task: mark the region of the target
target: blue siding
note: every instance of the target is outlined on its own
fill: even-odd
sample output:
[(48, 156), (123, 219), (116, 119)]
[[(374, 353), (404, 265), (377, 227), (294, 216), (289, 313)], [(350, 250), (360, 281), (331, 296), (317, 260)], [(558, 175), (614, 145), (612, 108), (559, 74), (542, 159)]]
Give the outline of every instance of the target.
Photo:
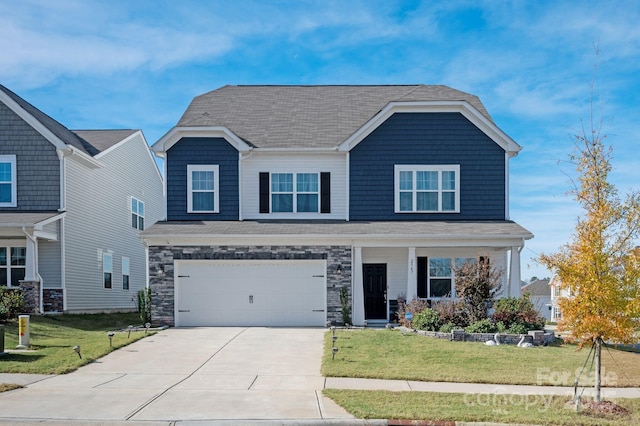
[[(505, 151), (459, 113), (396, 113), (350, 151), (350, 220), (505, 220)], [(460, 164), (460, 213), (394, 213), (394, 168), (395, 164)]]
[(0, 208), (0, 211), (57, 211), (60, 207), (60, 161), (57, 155), (55, 146), (51, 143), (3, 103), (0, 103), (0, 155), (16, 155), (17, 183), (17, 207), (8, 207)]
[[(167, 173), (167, 220), (239, 220), (238, 151), (223, 138), (183, 138), (168, 150), (166, 155)], [(202, 164), (219, 165), (219, 195), (220, 213), (214, 214), (201, 214), (187, 213), (187, 165), (195, 165)]]

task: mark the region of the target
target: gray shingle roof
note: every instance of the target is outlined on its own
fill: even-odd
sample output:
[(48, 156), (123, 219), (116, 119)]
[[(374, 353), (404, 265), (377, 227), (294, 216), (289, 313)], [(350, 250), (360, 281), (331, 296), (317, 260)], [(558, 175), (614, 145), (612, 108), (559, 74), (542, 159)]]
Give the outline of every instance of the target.
[(533, 296), (551, 296), (551, 290), (549, 286), (549, 279), (539, 279), (526, 285), (521, 288), (521, 294), (528, 292)]
[(434, 221), (391, 221), (383, 222), (331, 221), (198, 221), (196, 222), (158, 222), (141, 233), (141, 237), (169, 237), (176, 236), (187, 237), (191, 236), (204, 237), (227, 236), (286, 236), (290, 235), (307, 236), (373, 237), (446, 238), (450, 239), (463, 238), (519, 238), (530, 239), (534, 235), (513, 221), (464, 221), (456, 222)]
[(310, 148), (324, 148), (338, 146), (391, 102), (432, 101), (466, 101), (492, 122), (490, 116), (478, 97), (443, 85), (336, 86), (234, 86), (228, 85), (194, 98), (178, 123), (178, 127), (218, 126), (227, 128), (250, 145), (262, 148), (289, 148), (299, 146)]
[(55, 211), (57, 212), (0, 212), (0, 227), (30, 227), (38, 223), (54, 217), (62, 213)]
[(114, 130), (73, 130), (74, 133), (81, 138), (87, 141), (93, 146), (101, 152), (120, 142), (139, 130), (127, 129), (116, 129)]

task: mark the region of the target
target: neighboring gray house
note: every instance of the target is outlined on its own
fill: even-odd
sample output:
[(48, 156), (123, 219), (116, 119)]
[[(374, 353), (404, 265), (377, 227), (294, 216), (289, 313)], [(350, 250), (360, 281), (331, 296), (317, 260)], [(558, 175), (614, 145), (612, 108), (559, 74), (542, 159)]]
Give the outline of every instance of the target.
[(521, 287), (521, 294), (523, 295), (528, 292), (530, 295), (530, 299), (541, 315), (548, 321), (554, 320), (552, 317), (553, 311), (551, 301), (552, 303), (552, 292), (550, 286), (550, 279), (538, 279)]
[(147, 282), (146, 250), (138, 235), (141, 231), (163, 217), (164, 205), (162, 178), (141, 130), (95, 130), (71, 131), (0, 84), (0, 286), (31, 288), (36, 312), (59, 311), (82, 312), (132, 309), (136, 307), (137, 291), (145, 287)]
[(194, 98), (179, 122), (151, 148), (164, 160), (168, 218), (141, 233), (149, 248), (149, 283), (152, 293), (152, 321), (177, 326), (213, 325), (324, 326), (328, 321), (342, 322), (340, 293), (346, 291), (354, 325), (388, 321), (399, 295), (432, 300), (455, 298), (454, 265), (484, 257), (505, 271), (503, 289), (508, 296), (520, 295), (520, 252), (532, 234), (509, 219), (509, 162), (522, 148), (497, 127), (478, 97), (444, 86), (408, 85), (400, 86), (226, 86)]

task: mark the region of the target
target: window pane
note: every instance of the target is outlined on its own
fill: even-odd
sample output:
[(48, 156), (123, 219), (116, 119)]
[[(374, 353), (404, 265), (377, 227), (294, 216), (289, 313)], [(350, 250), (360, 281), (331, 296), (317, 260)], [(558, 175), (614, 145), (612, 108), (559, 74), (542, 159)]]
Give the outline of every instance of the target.
[(453, 171), (443, 171), (442, 174), (442, 189), (445, 190), (455, 190), (455, 172)]
[(0, 265), (7, 265), (7, 252), (6, 248), (2, 247), (1, 249), (0, 247)]
[(137, 213), (138, 211), (138, 204), (136, 199), (134, 198), (132, 198), (131, 201), (131, 209), (132, 213)]
[(132, 213), (131, 224), (133, 228), (137, 228), (138, 218), (138, 216), (134, 213)]
[(442, 210), (445, 211), (451, 211), (455, 210), (455, 193), (453, 192), (443, 192), (442, 195)]
[(293, 194), (272, 194), (272, 212), (293, 212)]
[(3, 162), (4, 163), (0, 163), (0, 182), (11, 182), (12, 175), (11, 170), (11, 163)]
[(5, 268), (0, 268), (0, 286), (7, 286), (7, 269)]
[(112, 274), (108, 272), (104, 272), (103, 277), (104, 275), (104, 288), (112, 288), (112, 279), (111, 281)]
[(297, 174), (297, 180), (296, 184), (297, 192), (318, 192), (318, 174), (312, 173), (304, 173), (300, 174)]
[(122, 260), (122, 271), (123, 275), (129, 275), (130, 267), (130, 259), (126, 257), (123, 257)]
[(213, 191), (214, 189), (214, 171), (193, 171), (192, 174), (192, 190)]
[(458, 268), (466, 264), (475, 264), (477, 260), (474, 258), (456, 258), (455, 261), (455, 267)]
[(123, 275), (123, 290), (129, 290), (129, 276), (127, 275)]
[(297, 197), (297, 212), (318, 212), (318, 194), (298, 194)]
[(20, 285), (20, 281), (25, 279), (25, 275), (26, 269), (24, 268), (12, 268), (11, 271), (11, 286), (13, 287), (17, 287)]
[(417, 171), (416, 174), (416, 190), (438, 190), (438, 172), (434, 171)]
[(400, 211), (413, 211), (412, 194), (411, 192), (401, 192), (400, 195)]
[(138, 213), (140, 216), (144, 216), (144, 203), (140, 201), (138, 201)]
[(430, 297), (449, 297), (451, 294), (451, 279), (430, 279)]
[(0, 183), (0, 202), (2, 202), (7, 203), (12, 201), (11, 198), (12, 193), (11, 188), (11, 184), (4, 183)]
[(293, 174), (287, 173), (275, 173), (277, 174), (272, 174), (271, 179), (271, 186), (272, 192), (293, 192)]
[(429, 273), (430, 277), (452, 277), (451, 270), (451, 258), (429, 258)]
[(11, 265), (14, 266), (22, 266), (26, 265), (26, 248), (24, 247), (11, 247)]
[(412, 190), (413, 188), (413, 172), (409, 171), (401, 171), (400, 174), (400, 190)]
[(438, 196), (437, 192), (419, 192), (416, 194), (417, 202), (417, 211), (438, 211)]
[(144, 230), (144, 219), (143, 217), (139, 217), (138, 224), (138, 229), (140, 230)]
[(213, 192), (193, 192), (192, 197), (193, 211), (214, 211), (214, 207), (215, 197)]

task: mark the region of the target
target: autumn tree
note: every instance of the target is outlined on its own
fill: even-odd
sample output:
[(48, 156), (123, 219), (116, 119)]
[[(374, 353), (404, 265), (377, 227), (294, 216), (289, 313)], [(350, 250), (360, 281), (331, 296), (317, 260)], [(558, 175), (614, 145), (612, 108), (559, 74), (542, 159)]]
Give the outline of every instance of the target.
[(640, 326), (640, 253), (636, 247), (640, 236), (640, 194), (636, 189), (629, 192), (623, 200), (619, 197), (617, 189), (608, 179), (612, 168), (612, 146), (605, 144), (606, 135), (601, 134), (602, 121), (594, 122), (593, 97), (597, 63), (594, 69), (594, 77), (590, 84), (591, 96), (589, 124), (574, 136), (575, 149), (570, 159), (577, 173), (571, 193), (582, 209), (569, 243), (565, 244), (555, 253), (541, 255), (538, 260), (557, 275), (560, 289), (569, 290), (570, 297), (561, 298), (558, 303), (562, 313), (559, 329), (568, 332), (570, 338), (578, 342), (581, 348), (585, 345), (594, 346), (596, 367), (595, 376), (596, 402), (600, 402), (600, 373), (601, 349), (604, 342), (632, 343)]

